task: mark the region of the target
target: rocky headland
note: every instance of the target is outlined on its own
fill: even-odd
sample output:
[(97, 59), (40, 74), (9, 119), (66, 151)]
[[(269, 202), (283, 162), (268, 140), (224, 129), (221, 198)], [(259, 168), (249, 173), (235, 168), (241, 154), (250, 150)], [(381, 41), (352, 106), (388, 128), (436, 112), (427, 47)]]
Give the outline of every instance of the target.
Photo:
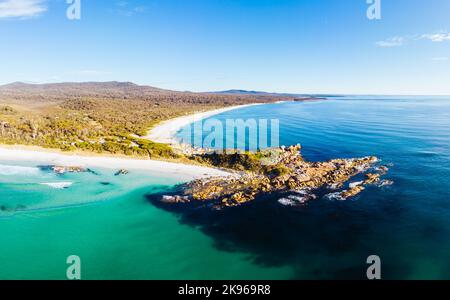
[[(300, 205), (317, 198), (315, 192), (322, 189), (329, 190), (328, 196), (339, 200), (344, 200), (354, 197), (363, 191), (367, 185), (387, 185), (393, 182), (380, 178), (388, 172), (387, 166), (380, 166), (378, 158), (372, 156), (368, 157), (348, 159), (336, 159), (325, 162), (308, 162), (303, 159), (300, 145), (288, 147), (283, 147), (261, 151), (256, 153), (231, 151), (231, 153), (209, 153), (193, 155), (191, 159), (210, 165), (233, 170), (234, 174), (227, 176), (206, 178), (195, 180), (181, 186), (178, 194), (161, 196), (160, 201), (165, 204), (209, 203), (216, 209), (239, 206), (252, 201), (264, 194), (290, 192), (298, 195), (278, 200), (283, 205)], [(355, 176), (362, 176), (363, 180), (356, 182), (348, 183)]]

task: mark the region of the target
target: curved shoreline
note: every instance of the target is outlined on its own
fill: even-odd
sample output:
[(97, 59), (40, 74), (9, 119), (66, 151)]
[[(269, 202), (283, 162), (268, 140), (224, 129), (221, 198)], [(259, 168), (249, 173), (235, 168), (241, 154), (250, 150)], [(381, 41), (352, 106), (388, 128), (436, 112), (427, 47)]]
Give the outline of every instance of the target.
[(150, 130), (145, 138), (158, 143), (167, 144), (175, 146), (179, 145), (179, 141), (176, 136), (176, 135), (182, 128), (191, 124), (222, 113), (242, 108), (253, 106), (267, 104), (265, 103), (253, 103), (255, 104), (250, 104), (227, 107), (204, 112), (200, 112), (164, 121), (158, 124)]
[[(215, 168), (166, 161), (130, 158), (110, 155), (100, 155), (80, 153), (65, 153), (59, 150), (54, 150), (33, 146), (13, 145), (0, 145), (0, 161), (31, 162), (53, 165), (91, 167), (96, 167), (110, 169), (117, 169), (144, 170), (181, 179), (188, 181), (195, 179), (210, 177), (219, 177), (231, 175), (229, 172)], [(146, 138), (154, 142), (168, 144), (175, 147), (179, 145), (176, 135), (183, 127), (198, 121), (226, 112), (247, 107), (266, 104), (267, 103), (255, 103), (250, 104), (226, 107), (209, 111), (201, 112), (167, 120), (160, 123), (150, 130)]]

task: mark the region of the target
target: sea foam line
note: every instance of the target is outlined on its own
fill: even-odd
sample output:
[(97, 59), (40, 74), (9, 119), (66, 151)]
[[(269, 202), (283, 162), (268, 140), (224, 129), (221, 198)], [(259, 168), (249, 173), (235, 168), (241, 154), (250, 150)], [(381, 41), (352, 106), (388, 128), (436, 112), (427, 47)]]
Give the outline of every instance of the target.
[(10, 165), (1, 165), (0, 163), (0, 175), (6, 176), (17, 175), (38, 175), (40, 171), (39, 168), (33, 167), (14, 166)]
[(39, 183), (42, 185), (48, 186), (57, 189), (66, 189), (73, 185), (73, 182), (51, 182), (47, 183)]

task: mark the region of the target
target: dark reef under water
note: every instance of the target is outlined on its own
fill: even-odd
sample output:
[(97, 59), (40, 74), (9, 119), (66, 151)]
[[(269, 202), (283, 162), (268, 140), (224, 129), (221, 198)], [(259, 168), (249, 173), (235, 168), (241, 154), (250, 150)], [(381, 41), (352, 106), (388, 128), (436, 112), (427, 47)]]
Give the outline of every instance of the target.
[[(294, 268), (295, 274), (292, 279), (307, 279), (313, 277), (319, 279), (366, 279), (366, 258), (375, 250), (363, 242), (374, 228), (367, 220), (384, 218), (386, 212), (395, 209), (390, 203), (380, 204), (377, 215), (358, 207), (358, 199), (346, 201), (330, 201), (325, 198), (327, 191), (323, 190), (318, 193), (318, 200), (310, 201), (303, 205), (294, 207), (282, 205), (277, 201), (287, 193), (275, 193), (259, 196), (256, 200), (237, 207), (233, 207), (217, 210), (209, 203), (165, 204), (160, 201), (162, 194), (145, 195), (147, 199), (152, 205), (176, 215), (181, 225), (187, 225), (199, 230), (213, 240), (215, 248), (220, 251), (246, 253), (248, 258), (252, 263), (266, 267), (278, 267), (289, 266)], [(389, 278), (405, 278), (409, 272), (407, 267), (400, 269), (390, 265), (389, 261), (383, 261), (383, 268), (389, 271)], [(376, 187), (369, 187), (367, 193), (374, 189), (380, 189)], [(178, 192), (174, 188), (173, 195)], [(317, 264), (318, 257), (321, 263)]]

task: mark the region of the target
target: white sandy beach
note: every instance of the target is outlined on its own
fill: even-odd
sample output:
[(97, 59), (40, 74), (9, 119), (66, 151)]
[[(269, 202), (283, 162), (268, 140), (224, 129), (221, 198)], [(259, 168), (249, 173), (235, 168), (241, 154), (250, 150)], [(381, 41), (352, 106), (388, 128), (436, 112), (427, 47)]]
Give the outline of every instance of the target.
[[(92, 156), (81, 154), (62, 153), (41, 148), (36, 147), (16, 146), (0, 146), (0, 161), (25, 162), (30, 162), (50, 165), (73, 166), (78, 166), (88, 168), (93, 168), (97, 167), (111, 169), (145, 170), (155, 174), (174, 177), (186, 180), (215, 176), (225, 176), (231, 174), (218, 169), (186, 164), (168, 162), (155, 160), (133, 159), (109, 156)], [(261, 104), (249, 104), (229, 107), (193, 114), (165, 121), (153, 128), (146, 138), (156, 142), (177, 145), (177, 140), (175, 136), (178, 131), (189, 124), (224, 112), (246, 107)]]
[(136, 170), (146, 170), (153, 174), (159, 174), (162, 176), (168, 176), (188, 180), (212, 176), (223, 176), (229, 174), (221, 170), (193, 165), (191, 165), (153, 160), (146, 160), (119, 158), (108, 156), (91, 156), (63, 154), (55, 152), (48, 152), (44, 150), (37, 151), (33, 149), (28, 150), (24, 148), (4, 147), (0, 146), (0, 159), (3, 163), (12, 162), (29, 162), (47, 165), (76, 166), (91, 168), (121, 169)]
[(227, 107), (219, 109), (203, 112), (193, 114), (172, 119), (162, 122), (150, 130), (150, 131), (146, 138), (155, 142), (173, 145), (178, 145), (179, 143), (178, 139), (176, 138), (176, 134), (184, 127), (188, 125), (202, 120), (225, 112), (250, 106), (261, 105), (259, 102), (254, 104), (242, 105)]

